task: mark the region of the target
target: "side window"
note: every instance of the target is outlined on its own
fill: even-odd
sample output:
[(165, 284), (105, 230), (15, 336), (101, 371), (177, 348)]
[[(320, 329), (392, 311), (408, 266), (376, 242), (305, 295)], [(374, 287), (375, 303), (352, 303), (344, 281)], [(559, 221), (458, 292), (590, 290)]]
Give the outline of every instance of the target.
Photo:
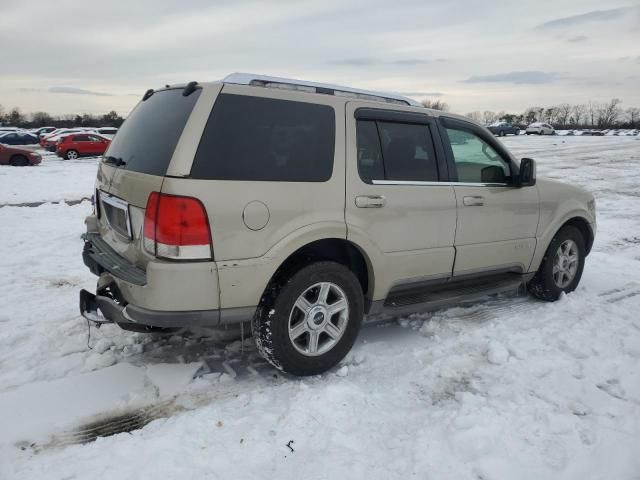
[(358, 168), (360, 176), (364, 181), (369, 182), (373, 180), (381, 180), (385, 179), (384, 168), (381, 149), (376, 122), (372, 120), (358, 120), (356, 128)]
[(422, 181), (438, 181), (438, 173), (433, 145), (429, 125), (367, 120), (357, 120), (357, 141), (358, 169), (361, 177), (366, 183), (375, 180)]
[(262, 181), (323, 182), (330, 179), (333, 171), (335, 136), (335, 116), (333, 108), (326, 105), (229, 94), (220, 94), (216, 101), (204, 132), (193, 163), (191, 174), (193, 178), (202, 179)]
[(385, 172), (387, 180), (411, 181), (437, 181), (438, 177), (434, 150), (428, 125), (409, 124), (386, 122), (378, 122), (382, 146)]
[(495, 149), (478, 136), (470, 131), (461, 129), (446, 128), (458, 175), (458, 182), (475, 183), (506, 183), (510, 175), (509, 165)]

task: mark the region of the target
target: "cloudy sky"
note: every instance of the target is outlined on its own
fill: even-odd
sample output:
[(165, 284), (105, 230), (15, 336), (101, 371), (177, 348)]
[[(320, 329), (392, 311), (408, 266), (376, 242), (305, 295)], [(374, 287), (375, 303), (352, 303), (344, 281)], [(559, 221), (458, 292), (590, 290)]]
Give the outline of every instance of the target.
[(0, 0), (0, 102), (6, 110), (17, 105), (23, 112), (48, 111), (57, 114), (73, 112), (102, 113), (113, 109), (126, 115), (146, 89), (170, 83), (215, 80), (235, 71), (260, 73), (334, 83), (363, 88), (400, 92), (420, 100), (427, 97), (444, 99), (455, 112), (464, 113), (475, 110), (520, 111), (529, 106), (607, 100), (613, 97), (622, 98), (624, 106), (640, 106), (640, 2), (636, 0), (522, 1), (429, 0), (401, 1), (316, 0), (312, 1), (152, 0)]

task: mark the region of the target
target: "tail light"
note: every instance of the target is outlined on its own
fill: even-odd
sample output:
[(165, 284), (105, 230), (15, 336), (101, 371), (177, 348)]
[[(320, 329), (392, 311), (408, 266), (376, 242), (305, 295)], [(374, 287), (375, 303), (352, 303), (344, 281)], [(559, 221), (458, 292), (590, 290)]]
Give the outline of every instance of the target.
[(204, 205), (197, 198), (164, 194), (157, 192), (152, 192), (148, 198), (145, 215), (143, 231), (143, 244), (146, 251), (158, 257), (179, 260), (212, 259), (212, 241), (208, 219)]

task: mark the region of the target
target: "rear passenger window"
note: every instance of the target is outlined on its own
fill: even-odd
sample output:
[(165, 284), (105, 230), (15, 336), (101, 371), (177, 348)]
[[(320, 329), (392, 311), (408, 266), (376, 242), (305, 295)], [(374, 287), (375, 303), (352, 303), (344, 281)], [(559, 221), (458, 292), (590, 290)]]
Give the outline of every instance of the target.
[(438, 181), (438, 172), (436, 162), (435, 153), (430, 130), (428, 125), (366, 120), (357, 120), (357, 127), (358, 169), (361, 177), (366, 183), (375, 180), (419, 181)]
[(357, 145), (358, 167), (361, 178), (367, 182), (374, 180), (378, 180), (385, 179), (384, 168), (380, 143), (375, 120), (359, 120), (357, 123), (357, 130), (356, 134), (357, 140)]
[(202, 137), (191, 171), (192, 178), (200, 179), (305, 182), (323, 182), (330, 179), (333, 169), (335, 134), (335, 117), (333, 108), (325, 105), (228, 94), (220, 94), (216, 101)]

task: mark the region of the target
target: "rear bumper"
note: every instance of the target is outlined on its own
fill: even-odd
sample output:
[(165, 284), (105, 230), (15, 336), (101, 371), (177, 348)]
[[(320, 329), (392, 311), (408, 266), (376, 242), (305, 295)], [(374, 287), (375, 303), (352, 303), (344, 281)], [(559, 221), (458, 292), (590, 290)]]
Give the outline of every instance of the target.
[(144, 270), (131, 263), (110, 247), (98, 233), (88, 233), (83, 236), (85, 244), (82, 256), (85, 264), (91, 272), (100, 277), (95, 295), (85, 290), (80, 292), (80, 309), (82, 316), (97, 323), (129, 323), (159, 327), (178, 327), (215, 326), (250, 321), (256, 310), (256, 306), (220, 309), (219, 296), (218, 269), (215, 262), (170, 262), (150, 261)]
[(169, 312), (151, 310), (133, 305), (124, 303), (113, 294), (114, 289), (111, 284), (98, 290), (96, 296), (84, 289), (80, 291), (79, 305), (81, 315), (86, 319), (95, 323), (116, 323), (120, 325), (133, 324), (143, 326), (168, 328), (217, 326), (220, 322), (220, 310), (176, 311)]

